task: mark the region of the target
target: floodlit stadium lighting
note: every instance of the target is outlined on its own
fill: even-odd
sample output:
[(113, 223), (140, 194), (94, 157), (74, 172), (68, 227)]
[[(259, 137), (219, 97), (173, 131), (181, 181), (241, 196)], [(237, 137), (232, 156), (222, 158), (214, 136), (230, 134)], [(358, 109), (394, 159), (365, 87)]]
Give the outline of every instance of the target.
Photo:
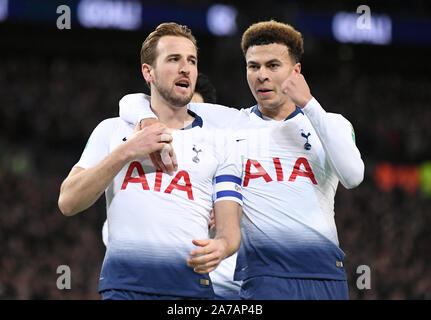
[(118, 1), (90, 0), (82, 0), (78, 5), (77, 14), (78, 20), (81, 25), (88, 28), (110, 28), (128, 30), (136, 30), (141, 26), (142, 20), (141, 14), (142, 12), (142, 7), (141, 3), (134, 1)]
[(3, 21), (7, 19), (8, 15), (8, 0), (0, 0), (0, 21)]
[(339, 12), (332, 18), (332, 31), (336, 40), (343, 43), (367, 43), (381, 45), (386, 45), (391, 43), (392, 39), (392, 22), (390, 17), (384, 14), (380, 15), (374, 14), (371, 15), (371, 24), (370, 28), (358, 28), (357, 22), (359, 15), (353, 13), (343, 12)]
[(211, 33), (217, 36), (224, 36), (233, 35), (237, 31), (237, 27), (236, 22), (237, 11), (235, 7), (229, 5), (215, 4), (208, 9), (206, 18), (207, 22), (207, 27)]

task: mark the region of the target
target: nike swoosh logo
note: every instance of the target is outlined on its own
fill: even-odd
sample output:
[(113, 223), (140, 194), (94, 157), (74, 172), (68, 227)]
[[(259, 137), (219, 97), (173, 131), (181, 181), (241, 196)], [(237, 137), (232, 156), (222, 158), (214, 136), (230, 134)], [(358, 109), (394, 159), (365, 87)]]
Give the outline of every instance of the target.
[(247, 139), (236, 139), (236, 142), (242, 141)]

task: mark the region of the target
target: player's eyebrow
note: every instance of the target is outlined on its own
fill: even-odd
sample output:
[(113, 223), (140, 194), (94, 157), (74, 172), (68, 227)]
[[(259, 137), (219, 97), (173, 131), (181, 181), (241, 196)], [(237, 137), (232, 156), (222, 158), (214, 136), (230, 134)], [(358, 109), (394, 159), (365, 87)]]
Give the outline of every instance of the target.
[(197, 56), (193, 55), (189, 55), (188, 58), (189, 59), (194, 59), (196, 62), (198, 60)]
[[(268, 64), (276, 63), (281, 64), (281, 61), (279, 59), (276, 58), (272, 59), (263, 63), (266, 65), (270, 65)], [(247, 62), (247, 65), (260, 65), (261, 63), (251, 60)]]
[(280, 65), (281, 61), (279, 59), (275, 58), (273, 59), (272, 59), (266, 62), (265, 64), (269, 65), (270, 64), (275, 63), (279, 63)]
[(173, 57), (177, 58), (181, 57), (181, 54), (170, 54), (165, 58), (169, 59), (170, 58), (175, 58)]
[[(169, 54), (166, 58), (166, 59), (173, 58), (179, 58), (183, 55), (181, 54), (176, 53), (172, 54)], [(186, 59), (193, 59), (197, 61), (197, 57), (194, 55), (190, 55), (186, 57), (188, 58)]]
[(251, 61), (247, 61), (247, 66), (260, 66), (260, 63), (256, 62), (257, 61), (249, 60)]

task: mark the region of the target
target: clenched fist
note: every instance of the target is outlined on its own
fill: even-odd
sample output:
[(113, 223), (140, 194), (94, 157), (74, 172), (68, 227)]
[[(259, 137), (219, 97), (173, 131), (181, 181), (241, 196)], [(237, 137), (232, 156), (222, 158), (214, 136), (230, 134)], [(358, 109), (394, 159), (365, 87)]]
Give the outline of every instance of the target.
[(312, 98), (312, 96), (308, 85), (303, 75), (299, 72), (295, 71), (283, 82), (281, 87), (283, 93), (287, 95), (295, 104), (301, 108), (305, 107), (305, 106)]
[[(165, 147), (161, 150), (156, 151), (149, 154), (151, 160), (156, 169), (168, 174), (171, 175), (178, 169), (178, 164), (177, 160), (176, 155), (171, 144), (172, 139)], [(159, 119), (151, 118), (141, 120), (139, 124), (142, 129), (160, 122)]]
[(129, 138), (125, 144), (124, 142), (124, 147), (129, 151), (133, 158), (142, 158), (149, 154), (166, 149), (170, 144), (172, 140), (171, 130), (161, 123), (156, 123), (149, 126), (141, 130), (140, 124), (138, 123), (135, 128), (134, 132)]

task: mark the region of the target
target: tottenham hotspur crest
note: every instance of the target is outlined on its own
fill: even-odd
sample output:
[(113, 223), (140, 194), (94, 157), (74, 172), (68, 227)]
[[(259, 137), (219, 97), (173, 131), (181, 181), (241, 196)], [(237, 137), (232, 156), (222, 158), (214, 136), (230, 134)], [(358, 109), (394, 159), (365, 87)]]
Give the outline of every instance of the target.
[(194, 161), (192, 162), (199, 163), (200, 159), (199, 158), (199, 152), (203, 151), (200, 149), (198, 150), (196, 146), (197, 145), (193, 145), (193, 149), (192, 150), (197, 153), (196, 154), (192, 159)]
[(301, 129), (301, 136), (305, 138), (306, 139), (306, 143), (304, 145), (304, 149), (309, 150), (311, 149), (311, 145), (308, 140), (308, 139), (311, 134), (310, 132), (307, 134), (305, 134), (303, 129)]

